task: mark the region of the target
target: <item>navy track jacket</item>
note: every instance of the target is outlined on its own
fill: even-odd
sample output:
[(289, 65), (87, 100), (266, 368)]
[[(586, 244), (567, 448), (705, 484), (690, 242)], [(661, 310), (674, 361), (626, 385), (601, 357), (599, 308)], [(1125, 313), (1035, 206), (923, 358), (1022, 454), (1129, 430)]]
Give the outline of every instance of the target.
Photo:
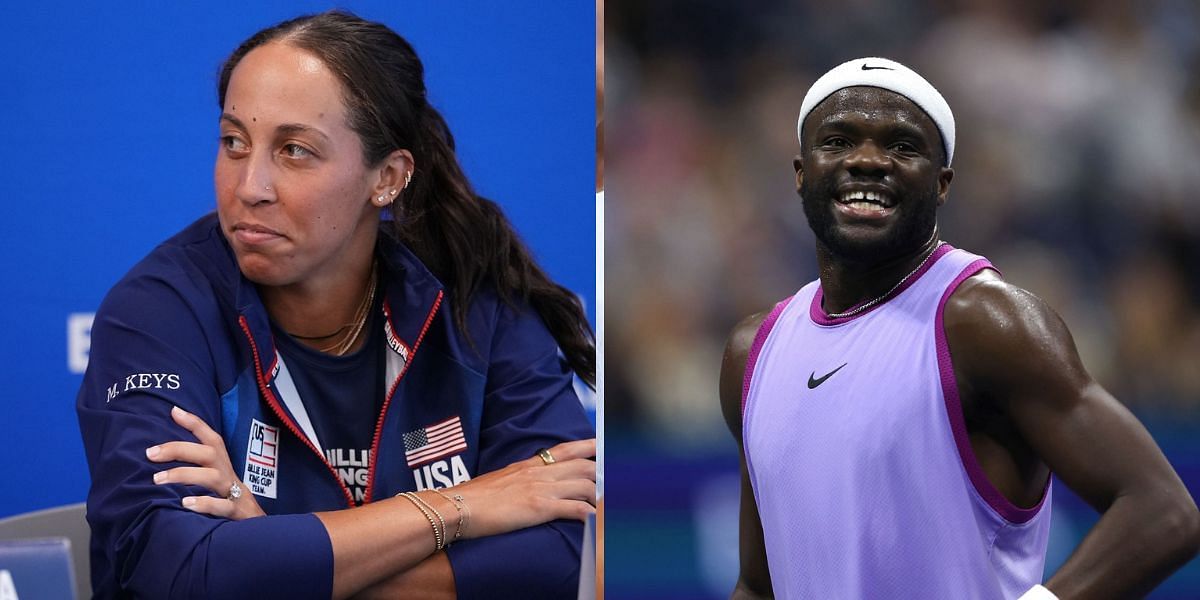
[[(254, 287), (241, 273), (212, 213), (156, 248), (110, 291), (95, 316), (89, 365), (78, 398), (78, 415), (92, 480), (86, 514), (92, 529), (91, 568), (96, 597), (207, 598), (330, 598), (334, 560), (326, 529), (312, 513), (354, 506), (348, 489), (327, 461), (285, 365), (275, 350), (267, 313)], [(468, 322), (472, 345), (457, 332), (441, 285), (411, 253), (380, 232), (380, 267), (386, 269), (387, 392), (374, 436), (366, 502), (428, 487), (444, 487), (532, 456), (540, 448), (593, 435), (554, 339), (531, 308), (511, 309), (489, 292), (480, 293), (470, 308)], [(582, 528), (579, 522), (558, 521), (501, 535), (458, 542), (447, 549), (460, 598), (575, 597), (577, 586)], [(266, 513), (265, 517), (233, 521), (195, 513), (181, 506), (182, 497), (213, 492), (194, 486), (153, 484), (152, 474), (184, 463), (153, 464), (145, 456), (147, 447), (175, 440), (197, 441), (169, 417), (174, 404), (200, 417), (223, 437), (234, 469)], [(429, 449), (427, 432), (461, 427), (465, 449)]]

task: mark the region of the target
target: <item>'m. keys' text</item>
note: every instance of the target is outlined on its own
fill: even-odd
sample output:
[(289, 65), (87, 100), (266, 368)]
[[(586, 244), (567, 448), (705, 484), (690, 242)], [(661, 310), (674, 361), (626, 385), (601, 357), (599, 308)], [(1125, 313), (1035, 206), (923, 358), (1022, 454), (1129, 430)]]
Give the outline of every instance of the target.
[(118, 381), (107, 389), (107, 402), (110, 402), (122, 393), (132, 390), (147, 389), (160, 389), (175, 390), (181, 387), (180, 375), (172, 373), (139, 373), (127, 376), (122, 387), (122, 382)]

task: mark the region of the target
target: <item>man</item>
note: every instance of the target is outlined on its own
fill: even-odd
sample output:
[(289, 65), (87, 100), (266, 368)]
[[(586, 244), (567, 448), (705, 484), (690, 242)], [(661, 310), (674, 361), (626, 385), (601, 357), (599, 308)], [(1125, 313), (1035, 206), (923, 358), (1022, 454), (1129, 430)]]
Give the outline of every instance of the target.
[[(797, 127), (801, 149), (794, 161), (798, 190), (816, 241), (820, 277), (770, 311), (748, 317), (732, 331), (723, 360), (720, 388), (723, 413), (742, 450), (741, 572), (733, 597), (842, 598), (1123, 598), (1144, 594), (1196, 554), (1200, 540), (1200, 514), (1184, 486), (1141, 424), (1084, 371), (1070, 335), (1059, 316), (1032, 294), (1005, 282), (987, 260), (940, 242), (935, 211), (946, 201), (953, 176), (954, 122), (950, 108), (933, 86), (902, 64), (868, 57), (844, 63), (818, 79), (804, 98)], [(1104, 514), (1059, 571), (1040, 586), (1049, 527), (1050, 472)]]

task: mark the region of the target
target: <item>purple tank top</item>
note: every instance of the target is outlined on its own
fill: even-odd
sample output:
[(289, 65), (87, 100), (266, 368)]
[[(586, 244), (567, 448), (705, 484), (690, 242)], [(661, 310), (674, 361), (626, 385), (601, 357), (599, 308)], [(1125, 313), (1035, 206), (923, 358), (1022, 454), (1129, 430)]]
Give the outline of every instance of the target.
[(992, 265), (984, 258), (943, 245), (907, 285), (881, 304), (852, 317), (829, 319), (822, 310), (819, 280), (778, 305), (761, 326), (748, 358), (743, 396), (743, 436), (747, 466), (762, 525), (774, 593), (779, 598), (865, 599), (883, 598), (1012, 599), (1042, 580), (1050, 520), (1049, 482), (1039, 506), (1023, 510), (1005, 499), (987, 480), (970, 447), (942, 322), (945, 302), (962, 280)]

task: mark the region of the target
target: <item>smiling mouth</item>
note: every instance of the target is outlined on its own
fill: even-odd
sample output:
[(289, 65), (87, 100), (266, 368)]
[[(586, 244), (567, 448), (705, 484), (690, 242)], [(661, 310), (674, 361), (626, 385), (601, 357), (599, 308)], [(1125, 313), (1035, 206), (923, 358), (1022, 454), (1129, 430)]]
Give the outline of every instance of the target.
[(843, 192), (837, 199), (837, 203), (852, 209), (857, 212), (883, 214), (895, 205), (894, 200), (887, 194), (875, 191), (858, 191)]

